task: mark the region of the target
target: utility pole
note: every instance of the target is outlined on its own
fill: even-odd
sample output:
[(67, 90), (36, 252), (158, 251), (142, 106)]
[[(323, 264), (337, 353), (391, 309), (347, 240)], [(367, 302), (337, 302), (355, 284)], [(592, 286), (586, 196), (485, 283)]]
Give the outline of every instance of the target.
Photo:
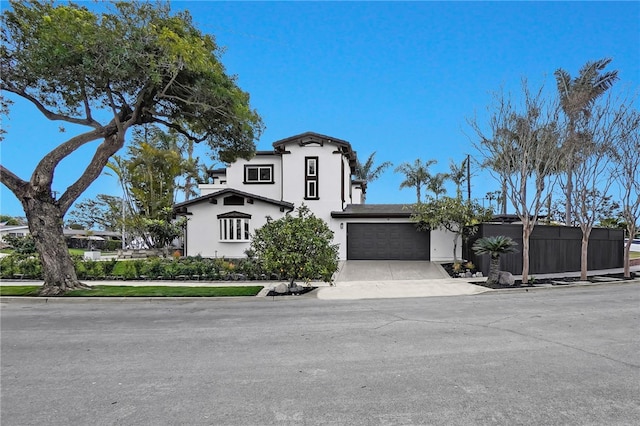
[(471, 155), (467, 154), (467, 183), (468, 197), (468, 201), (471, 201), (471, 183), (470, 164), (470, 156)]
[(122, 212), (122, 225), (121, 230), (122, 234), (121, 239), (122, 250), (125, 250), (126, 246), (125, 241), (125, 197), (123, 193), (121, 208)]

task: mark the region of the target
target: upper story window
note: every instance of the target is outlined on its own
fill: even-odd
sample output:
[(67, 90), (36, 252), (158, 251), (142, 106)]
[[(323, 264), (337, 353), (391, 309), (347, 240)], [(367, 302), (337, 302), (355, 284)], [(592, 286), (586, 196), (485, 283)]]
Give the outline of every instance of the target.
[(244, 174), (244, 183), (247, 184), (266, 183), (270, 184), (274, 183), (273, 174), (273, 165), (245, 165)]
[(305, 157), (305, 199), (318, 199), (319, 197), (318, 182), (319, 178), (318, 161), (318, 157)]

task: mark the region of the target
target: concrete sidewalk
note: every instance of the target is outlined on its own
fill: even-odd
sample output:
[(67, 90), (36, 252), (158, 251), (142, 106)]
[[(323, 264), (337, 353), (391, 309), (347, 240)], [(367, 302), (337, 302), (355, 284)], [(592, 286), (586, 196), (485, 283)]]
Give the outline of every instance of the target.
[[(391, 279), (383, 271), (388, 265), (383, 262), (377, 266), (378, 279), (374, 279), (376, 268), (370, 269), (366, 276), (367, 280), (353, 280), (354, 276), (351, 272), (340, 279), (340, 270), (335, 285), (323, 282), (312, 282), (311, 285), (319, 288), (306, 296), (326, 300), (350, 300), (388, 298), (408, 298), (465, 295), (473, 295), (493, 291), (486, 287), (473, 284), (487, 278), (473, 278), (465, 279), (441, 278), (440, 264), (434, 270), (432, 265), (426, 268), (437, 278), (413, 279), (393, 279), (393, 277), (406, 276), (417, 272), (415, 266), (408, 263), (397, 265), (392, 271), (399, 267), (405, 267), (406, 271), (392, 275)], [(254, 286), (262, 286), (268, 288), (277, 284), (282, 281), (216, 281), (212, 282), (198, 281), (86, 281), (90, 285), (131, 286), (176, 286), (199, 287)], [(15, 280), (2, 282), (2, 286), (17, 285), (42, 285), (42, 281)], [(535, 275), (537, 279), (573, 276), (580, 276), (579, 272)], [(614, 273), (622, 273), (622, 268), (608, 270), (590, 271), (588, 276), (603, 275)], [(640, 265), (631, 267), (633, 272), (640, 272)], [(345, 277), (352, 279), (347, 281)], [(519, 275), (514, 278), (520, 279)]]

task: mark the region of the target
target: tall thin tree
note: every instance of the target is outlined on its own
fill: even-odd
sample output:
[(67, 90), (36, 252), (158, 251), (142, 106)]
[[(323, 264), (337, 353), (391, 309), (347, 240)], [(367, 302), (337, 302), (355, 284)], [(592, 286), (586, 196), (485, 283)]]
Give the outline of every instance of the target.
[[(378, 179), (383, 172), (389, 167), (392, 166), (392, 162), (386, 161), (378, 165), (374, 165), (374, 158), (376, 153), (375, 151), (370, 154), (364, 164), (357, 160), (355, 171), (355, 175), (356, 179), (362, 180), (367, 184), (373, 181)], [(366, 191), (364, 191), (362, 197), (363, 202), (367, 201), (366, 200)]]
[(560, 68), (555, 71), (555, 76), (562, 109), (567, 119), (566, 131), (564, 136), (563, 151), (565, 159), (563, 165), (566, 175), (564, 190), (566, 199), (565, 210), (565, 223), (569, 226), (573, 225), (572, 210), (573, 212), (572, 202), (574, 181), (573, 173), (576, 162), (579, 158), (580, 143), (581, 137), (577, 129), (579, 121), (590, 116), (594, 102), (608, 90), (619, 79), (617, 70), (602, 72), (613, 59), (605, 58), (599, 60), (587, 62), (580, 70), (578, 75), (574, 78), (566, 71)]
[(416, 188), (417, 203), (421, 203), (421, 189), (426, 183), (429, 176), (428, 167), (436, 163), (436, 160), (429, 160), (423, 163), (421, 159), (416, 159), (413, 164), (405, 162), (396, 167), (395, 172), (405, 174), (405, 180), (400, 185), (400, 189), (407, 188)]
[[(529, 240), (541, 210), (545, 203), (547, 191), (555, 182), (554, 170), (556, 165), (549, 158), (558, 158), (558, 105), (543, 98), (543, 87), (532, 93), (524, 79), (522, 83), (523, 95), (523, 105), (514, 104), (510, 94), (499, 93), (495, 95), (494, 104), (489, 107), (490, 120), (488, 132), (475, 119), (468, 122), (481, 140), (475, 145), (487, 163), (492, 164), (502, 161), (502, 166), (492, 169), (504, 183), (506, 181), (507, 194), (519, 218), (523, 224), (523, 237), (522, 254), (523, 258), (522, 281), (528, 284), (529, 266)], [(557, 155), (550, 155), (553, 151)]]

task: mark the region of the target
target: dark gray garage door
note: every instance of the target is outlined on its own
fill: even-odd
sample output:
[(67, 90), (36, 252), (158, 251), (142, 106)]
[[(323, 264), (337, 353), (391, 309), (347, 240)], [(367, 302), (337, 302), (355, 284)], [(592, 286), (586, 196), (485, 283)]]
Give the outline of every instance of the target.
[(347, 223), (347, 259), (352, 260), (430, 260), (430, 231), (417, 231), (415, 225), (410, 223)]

